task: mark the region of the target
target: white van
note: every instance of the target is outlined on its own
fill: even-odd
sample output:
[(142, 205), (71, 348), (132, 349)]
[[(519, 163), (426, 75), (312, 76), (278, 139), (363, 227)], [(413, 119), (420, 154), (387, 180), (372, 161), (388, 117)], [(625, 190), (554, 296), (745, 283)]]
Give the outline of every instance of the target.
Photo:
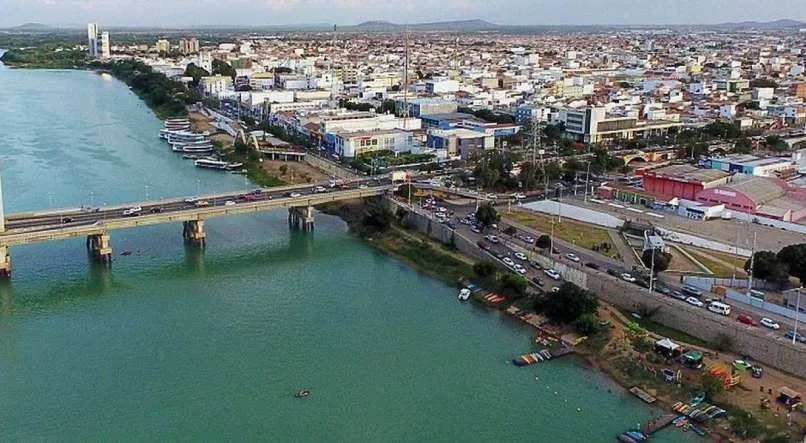
[(715, 301), (708, 304), (708, 310), (712, 312), (720, 314), (725, 316), (729, 316), (732, 308), (728, 305), (720, 302)]

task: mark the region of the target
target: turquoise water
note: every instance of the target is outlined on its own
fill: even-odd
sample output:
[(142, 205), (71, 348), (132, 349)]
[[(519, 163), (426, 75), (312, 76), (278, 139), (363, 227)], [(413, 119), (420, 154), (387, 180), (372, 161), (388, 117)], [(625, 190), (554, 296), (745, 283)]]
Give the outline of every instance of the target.
[[(529, 329), (471, 304), (458, 303), (453, 289), (373, 250), (348, 235), (343, 221), (319, 214), (314, 234), (289, 233), (283, 211), (207, 221), (208, 247), (201, 251), (183, 246), (180, 226), (165, 225), (111, 233), (115, 259), (111, 269), (89, 264), (82, 239), (12, 248), (13, 280), (0, 285), (0, 433), (9, 441), (183, 440), (354, 441), (613, 441), (614, 434), (649, 417), (654, 412), (595, 372), (566, 359), (522, 369), (512, 366), (509, 359), (529, 350)], [(122, 83), (87, 72), (19, 71), (0, 67), (0, 169), (7, 212), (110, 203), (244, 188), (243, 178), (198, 169), (171, 154), (156, 137), (160, 123)], [(670, 442), (692, 437), (672, 430), (653, 440)], [(302, 401), (292, 396), (301, 387), (311, 388), (312, 396)]]

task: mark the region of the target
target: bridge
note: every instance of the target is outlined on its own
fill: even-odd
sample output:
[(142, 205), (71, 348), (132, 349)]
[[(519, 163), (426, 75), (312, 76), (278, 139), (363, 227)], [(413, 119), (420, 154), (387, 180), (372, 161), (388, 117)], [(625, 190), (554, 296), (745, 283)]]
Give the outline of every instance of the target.
[(184, 240), (199, 247), (205, 246), (204, 221), (209, 218), (266, 211), (281, 208), (288, 208), (288, 225), (294, 229), (314, 230), (314, 206), (327, 203), (383, 195), (393, 190), (394, 186), (389, 179), (377, 180), (365, 179), (352, 181), (349, 185), (330, 189), (328, 183), (316, 183), (256, 190), (246, 193), (242, 192), (180, 198), (149, 202), (139, 202), (108, 207), (55, 210), (46, 212), (10, 214), (4, 218), (2, 211), (2, 196), (0, 192), (0, 276), (7, 277), (11, 275), (11, 260), (9, 251), (11, 246), (86, 236), (86, 246), (94, 261), (110, 264), (112, 255), (110, 231), (114, 230), (169, 223), (182, 223)]

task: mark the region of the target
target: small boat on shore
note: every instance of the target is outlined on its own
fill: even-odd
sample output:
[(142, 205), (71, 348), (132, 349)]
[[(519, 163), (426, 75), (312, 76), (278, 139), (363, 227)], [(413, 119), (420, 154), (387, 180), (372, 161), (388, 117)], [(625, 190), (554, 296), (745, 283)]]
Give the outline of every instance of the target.
[(637, 430), (629, 430), (631, 431), (626, 431), (618, 435), (617, 438), (620, 441), (626, 443), (636, 443), (646, 441), (648, 440), (648, 436), (641, 431)]
[(460, 301), (466, 301), (470, 298), (471, 292), (468, 288), (462, 288), (459, 292), (458, 296), (457, 296)]

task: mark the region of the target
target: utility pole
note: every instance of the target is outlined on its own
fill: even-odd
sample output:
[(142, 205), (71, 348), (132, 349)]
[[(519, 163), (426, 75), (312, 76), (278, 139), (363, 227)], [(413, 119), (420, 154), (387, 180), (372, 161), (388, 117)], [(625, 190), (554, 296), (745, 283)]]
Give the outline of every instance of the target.
[(651, 297), (653, 293), (654, 279), (654, 266), (655, 254), (655, 250), (654, 246), (650, 243), (650, 246), (652, 250), (651, 257), (650, 273), (649, 290), (649, 294)]
[(754, 260), (755, 256), (756, 240), (757, 234), (758, 233), (754, 232), (753, 242), (753, 246), (751, 252), (751, 257), (750, 262), (749, 273), (748, 286), (746, 295), (748, 299), (748, 302), (750, 302), (751, 293), (752, 289), (754, 269)]
[(407, 129), (407, 122), (409, 115), (408, 93), (409, 81), (408, 77), (409, 65), (409, 32), (407, 28), (404, 32), (404, 71), (403, 76), (404, 80), (403, 91), (403, 102), (402, 116), (404, 120), (403, 123), (404, 129)]
[(589, 185), (590, 171), (591, 166), (590, 147), (591, 146), (589, 143), (588, 148), (588, 158), (586, 175), (585, 186), (585, 190), (583, 199), (586, 204), (587, 202), (588, 193), (589, 189)]
[(797, 293), (796, 308), (796, 316), (795, 320), (792, 341), (793, 345), (794, 344), (796, 343), (796, 339), (798, 335), (797, 330), (799, 319), (800, 296), (800, 291), (802, 287), (802, 286), (796, 289)]

